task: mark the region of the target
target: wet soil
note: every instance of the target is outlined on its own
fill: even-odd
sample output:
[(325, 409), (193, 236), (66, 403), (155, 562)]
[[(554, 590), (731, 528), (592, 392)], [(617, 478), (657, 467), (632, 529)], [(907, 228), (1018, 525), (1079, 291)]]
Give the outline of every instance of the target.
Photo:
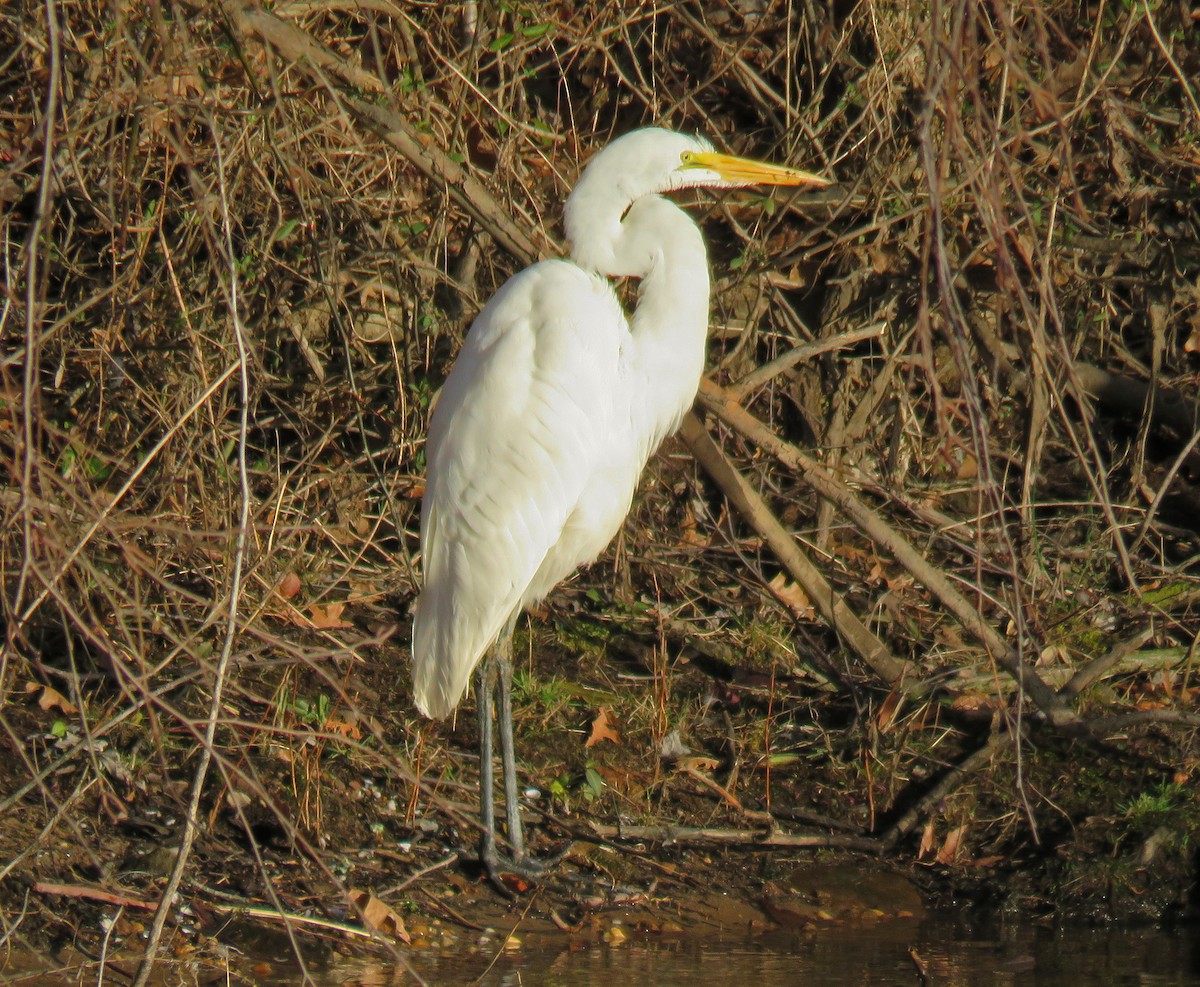
[[(774, 700), (775, 753), (771, 774), (755, 769), (748, 751), (763, 726), (762, 702), (751, 688), (713, 701), (713, 678), (690, 664), (671, 670), (668, 713), (681, 727), (686, 754), (653, 735), (645, 681), (626, 682), (603, 662), (584, 660), (573, 686), (538, 667), (518, 711), (518, 740), (527, 782), (527, 824), (534, 853), (564, 856), (537, 885), (515, 878), (496, 888), (475, 861), (476, 762), (470, 706), (453, 723), (426, 725), (404, 715), (403, 650), (386, 644), (341, 676), (342, 692), (317, 722), (289, 721), (294, 740), (222, 746), (169, 938), (170, 948), (218, 965), (229, 961), (228, 946), (248, 937), (296, 937), (309, 957), (383, 950), (438, 951), (510, 936), (551, 935), (582, 945), (642, 936), (713, 938), (906, 920), (944, 904), (1060, 920), (1127, 923), (1185, 918), (1196, 913), (1196, 802), (1168, 782), (1196, 755), (1177, 734), (1149, 732), (1100, 748), (1032, 732), (1020, 745), (1001, 744), (989, 762), (938, 801), (920, 808), (920, 825), (891, 846), (876, 840), (974, 741), (964, 726), (940, 725), (943, 748), (894, 776), (863, 780), (864, 727), (836, 697)], [(2, 907), (19, 941), (59, 955), (68, 948), (94, 960), (106, 949), (136, 954), (174, 861), (195, 753), (195, 740), (175, 731), (146, 744), (150, 724), (118, 725), (99, 738), (56, 737), (35, 695), (12, 713), (0, 775), (8, 802), (0, 837)], [(319, 689), (306, 670), (291, 678), (297, 695)], [(799, 723), (822, 724), (820, 743)]]

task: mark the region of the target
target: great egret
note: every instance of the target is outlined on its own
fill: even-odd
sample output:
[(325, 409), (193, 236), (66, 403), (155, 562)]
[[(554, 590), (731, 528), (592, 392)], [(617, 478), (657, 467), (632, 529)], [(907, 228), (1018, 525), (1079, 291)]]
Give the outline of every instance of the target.
[[(433, 412), (426, 447), (427, 477), (420, 521), (424, 587), (415, 605), (412, 642), (414, 698), (424, 715), (442, 719), (457, 706), (477, 666), (480, 737), (481, 860), (494, 880), (501, 871), (531, 875), (541, 869), (526, 855), (520, 817), (511, 718), (511, 638), (517, 616), (581, 565), (594, 560), (615, 536), (627, 513), (643, 467), (664, 438), (676, 430), (696, 394), (704, 363), (710, 288), (706, 249), (700, 230), (684, 211), (659, 194), (689, 187), (734, 188), (753, 184), (797, 186), (829, 184), (814, 174), (714, 152), (706, 140), (654, 128), (631, 132), (608, 145), (589, 162), (565, 203), (565, 224), (572, 259), (536, 262), (507, 281), (476, 317)], [(497, 851), (493, 805), (492, 738), (493, 705), (497, 700), (510, 858)], [(629, 320), (607, 278), (639, 277), (638, 305)]]

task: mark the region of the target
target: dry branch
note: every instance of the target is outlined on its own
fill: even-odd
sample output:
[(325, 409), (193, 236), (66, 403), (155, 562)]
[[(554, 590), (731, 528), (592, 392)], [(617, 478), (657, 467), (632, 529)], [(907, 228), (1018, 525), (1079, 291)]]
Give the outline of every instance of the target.
[[(528, 233), (512, 220), (508, 210), (472, 175), (432, 141), (420, 135), (398, 114), (387, 108), (358, 99), (344, 92), (336, 92), (335, 97), (367, 127), (399, 152), (428, 178), (445, 187), (451, 197), (486, 229), (502, 248), (523, 264), (528, 264), (554, 250), (552, 245)], [(386, 85), (363, 70), (351, 66), (319, 45), (302, 30), (268, 12), (236, 5), (230, 10), (241, 32), (269, 44), (309, 75), (314, 83), (325, 84), (321, 69), (328, 69), (355, 85), (377, 92), (386, 92)]]
[(894, 688), (904, 689), (912, 687), (912, 670), (906, 663), (897, 659), (877, 636), (872, 633), (814, 566), (762, 499), (723, 454), (699, 419), (691, 413), (684, 418), (681, 435), (698, 461), (746, 521), (763, 536), (776, 556), (828, 622), (880, 681)]
[(785, 833), (770, 828), (762, 830), (749, 830), (665, 825), (609, 825), (592, 822), (587, 826), (593, 834), (606, 840), (634, 841), (645, 840), (668, 845), (716, 845), (749, 848), (835, 848), (874, 852), (881, 850), (880, 842), (871, 838), (842, 835), (812, 835)]
[(1007, 671), (1055, 726), (1078, 725), (1079, 718), (1030, 667), (1024, 664), (1014, 650), (971, 603), (901, 535), (862, 502), (819, 463), (779, 437), (735, 402), (727, 399), (723, 389), (709, 381), (703, 381), (700, 392), (700, 402), (748, 438), (762, 446), (786, 464), (800, 471), (806, 482), (853, 520), (867, 536), (891, 553), (917, 579), (925, 585), (962, 624), (984, 644), (993, 660)]
[[(1138, 652), (1143, 645), (1154, 638), (1155, 632), (1153, 628), (1145, 628), (1129, 638), (1119, 642), (1105, 655), (1095, 659), (1074, 673), (1060, 690), (1060, 695), (1068, 699), (1076, 696), (1124, 662), (1126, 658)], [(1182, 656), (1170, 652), (1165, 658), (1163, 665), (1178, 663)]]
[(881, 845), (888, 848), (896, 846), (903, 838), (913, 831), (928, 811), (974, 774), (982, 770), (1003, 746), (1014, 743), (1007, 734), (997, 732), (990, 735), (985, 743), (958, 763), (950, 767), (939, 781), (931, 787), (911, 806), (904, 812), (880, 838)]

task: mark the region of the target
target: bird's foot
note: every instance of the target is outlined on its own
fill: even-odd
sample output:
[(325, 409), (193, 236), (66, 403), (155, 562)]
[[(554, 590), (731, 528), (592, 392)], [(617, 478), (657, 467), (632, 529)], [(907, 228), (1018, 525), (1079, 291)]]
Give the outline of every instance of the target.
[(573, 846), (573, 842), (569, 842), (561, 851), (546, 859), (537, 859), (525, 854), (511, 855), (502, 854), (495, 846), (485, 846), (481, 850), (479, 859), (494, 886), (507, 897), (524, 892), (529, 886), (543, 883), (552, 870), (562, 861)]

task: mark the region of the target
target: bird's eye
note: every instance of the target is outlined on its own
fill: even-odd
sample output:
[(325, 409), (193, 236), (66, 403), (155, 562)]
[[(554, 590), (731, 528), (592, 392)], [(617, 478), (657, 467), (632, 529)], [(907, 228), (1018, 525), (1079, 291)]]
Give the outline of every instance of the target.
[(691, 167), (695, 166), (695, 160), (696, 156), (695, 152), (689, 151), (683, 151), (680, 155), (681, 167)]

